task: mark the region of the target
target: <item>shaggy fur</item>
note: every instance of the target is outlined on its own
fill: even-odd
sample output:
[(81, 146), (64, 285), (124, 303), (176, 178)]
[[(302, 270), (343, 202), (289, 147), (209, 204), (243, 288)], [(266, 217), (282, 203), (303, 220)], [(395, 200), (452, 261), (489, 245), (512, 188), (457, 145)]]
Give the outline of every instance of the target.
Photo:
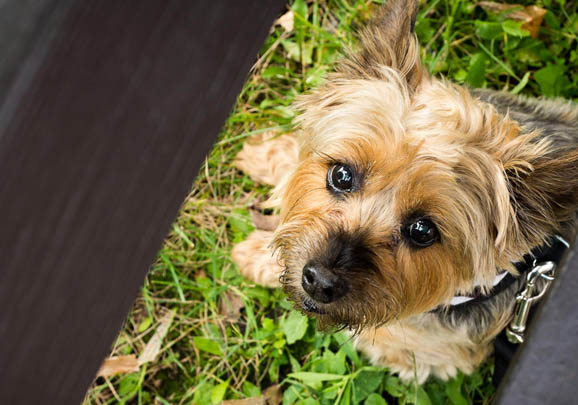
[[(470, 374), (490, 352), (491, 342), (510, 320), (517, 285), (474, 307), (467, 316), (445, 308), (454, 295), (471, 293), (477, 285), (486, 293), (498, 271), (505, 269), (516, 275), (514, 263), (553, 233), (567, 234), (572, 228), (578, 202), (578, 107), (559, 100), (534, 100), (486, 90), (471, 90), (428, 75), (419, 60), (418, 45), (413, 29), (418, 1), (389, 0), (361, 35), (361, 51), (350, 52), (324, 85), (299, 100), (298, 143), (283, 137), (245, 148), (238, 157), (238, 166), (258, 180), (268, 171), (277, 186), (274, 195), (281, 208), (282, 223), (275, 233), (259, 232), (234, 248), (233, 257), (243, 274), (257, 282), (274, 287), (280, 275), (283, 288), (300, 309), (319, 318), (321, 326), (346, 326), (353, 330), (357, 347), (367, 354), (373, 363), (387, 366), (407, 380), (416, 375), (421, 384), (431, 373), (445, 379), (456, 375), (457, 369)], [(329, 303), (316, 302), (303, 290), (303, 268), (311, 263), (328, 268), (334, 276), (345, 282), (343, 297)], [(431, 219), (439, 231), (439, 240), (430, 246), (416, 249), (403, 233), (404, 224), (416, 217)], [(337, 195), (326, 186), (328, 169), (339, 162), (353, 168), (356, 185), (353, 191)]]

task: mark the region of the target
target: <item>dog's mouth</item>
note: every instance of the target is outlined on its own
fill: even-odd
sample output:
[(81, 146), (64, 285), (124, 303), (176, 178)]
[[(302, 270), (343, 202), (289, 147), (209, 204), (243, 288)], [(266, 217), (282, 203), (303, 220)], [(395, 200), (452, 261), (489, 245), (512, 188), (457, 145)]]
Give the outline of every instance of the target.
[(303, 309), (307, 312), (313, 313), (321, 315), (328, 313), (320, 308), (319, 308), (318, 304), (308, 297), (303, 297), (301, 300), (301, 305)]

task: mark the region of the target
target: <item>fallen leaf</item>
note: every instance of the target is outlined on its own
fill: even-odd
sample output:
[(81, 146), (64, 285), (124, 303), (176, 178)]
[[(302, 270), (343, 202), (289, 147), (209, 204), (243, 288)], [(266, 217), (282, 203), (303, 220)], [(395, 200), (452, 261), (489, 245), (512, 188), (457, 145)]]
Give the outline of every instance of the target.
[(167, 311), (163, 317), (161, 318), (154, 334), (149, 341), (141, 353), (138, 359), (138, 364), (141, 365), (145, 363), (154, 361), (161, 349), (162, 343), (167, 333), (174, 316), (174, 311)]
[(501, 13), (509, 10), (513, 10), (505, 15), (511, 19), (524, 22), (521, 28), (528, 30), (530, 34), (533, 38), (537, 38), (539, 33), (539, 29), (547, 11), (540, 7), (533, 5), (524, 7), (519, 4), (505, 4), (488, 1), (483, 1), (478, 3), (483, 9), (497, 13)]
[(293, 30), (294, 26), (294, 14), (292, 10), (289, 10), (289, 11), (282, 15), (275, 23), (283, 27), (285, 31), (289, 32)]
[(522, 26), (522, 28), (527, 29), (532, 37), (533, 38), (537, 38), (539, 33), (539, 29), (545, 16), (547, 12), (546, 10), (540, 7), (536, 6), (526, 6), (526, 11), (531, 18), (532, 19), (526, 21)]
[(279, 405), (282, 401), (283, 397), (280, 384), (278, 384), (273, 386), (269, 387), (264, 391), (262, 396), (242, 399), (232, 400), (226, 400), (221, 402), (221, 405)]
[(278, 405), (281, 403), (283, 398), (283, 394), (281, 390), (281, 386), (282, 385), (279, 384), (268, 387), (264, 392), (263, 395), (265, 398), (267, 405)]
[(131, 354), (132, 355), (116, 356), (112, 356), (104, 360), (97, 374), (98, 377), (107, 377), (112, 376), (118, 374), (124, 374), (138, 372), (139, 370), (139, 363), (135, 355)]
[(221, 402), (221, 405), (268, 405), (264, 397), (260, 396), (262, 397), (254, 397), (242, 399), (230, 400), (225, 400)]
[(252, 222), (256, 229), (267, 231), (274, 231), (278, 227), (280, 220), (280, 215), (266, 215), (262, 213), (256, 209), (251, 209), (250, 211)]
[(238, 321), (240, 319), (241, 309), (244, 308), (244, 303), (241, 297), (236, 293), (232, 290), (227, 290), (221, 295), (219, 303), (219, 312), (224, 316), (227, 321), (234, 322)]

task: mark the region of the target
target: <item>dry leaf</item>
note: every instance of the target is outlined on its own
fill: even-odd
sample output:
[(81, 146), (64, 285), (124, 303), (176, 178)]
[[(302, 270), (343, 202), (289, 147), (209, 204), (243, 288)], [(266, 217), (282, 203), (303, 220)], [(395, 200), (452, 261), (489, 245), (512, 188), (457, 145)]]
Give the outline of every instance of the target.
[(265, 398), (267, 405), (278, 405), (282, 402), (283, 396), (283, 394), (281, 390), (281, 386), (282, 385), (279, 384), (268, 387), (264, 392), (263, 395)]
[(293, 30), (294, 26), (294, 16), (293, 11), (290, 10), (287, 12), (276, 21), (276, 24), (281, 25), (284, 29), (285, 31), (289, 32)]
[(282, 401), (282, 393), (280, 389), (280, 384), (269, 387), (264, 391), (262, 396), (243, 399), (233, 400), (226, 400), (221, 403), (221, 405), (279, 405)]
[(162, 343), (167, 333), (174, 316), (174, 311), (167, 311), (160, 321), (154, 334), (145, 347), (138, 360), (134, 354), (121, 356), (111, 356), (104, 361), (96, 375), (106, 377), (118, 374), (124, 374), (138, 372), (141, 364), (154, 361), (160, 351)]
[(164, 316), (160, 320), (155, 332), (141, 353), (138, 360), (138, 364), (141, 365), (145, 363), (154, 361), (161, 349), (162, 343), (167, 333), (171, 323), (174, 316), (174, 311), (167, 311)]
[(525, 21), (521, 28), (528, 30), (530, 34), (533, 38), (537, 38), (541, 24), (547, 11), (544, 9), (535, 5), (524, 7), (518, 4), (505, 4), (487, 1), (483, 1), (478, 3), (484, 9), (492, 12), (501, 13), (512, 9), (516, 9), (506, 15), (508, 18), (519, 21)]
[(139, 363), (135, 355), (131, 354), (132, 355), (117, 356), (113, 356), (105, 359), (97, 373), (97, 377), (107, 377), (119, 374), (133, 373), (139, 371)]
[(227, 290), (223, 295), (222, 293), (219, 303), (219, 312), (224, 316), (227, 321), (234, 322), (238, 321), (240, 318), (241, 309), (244, 308), (244, 303), (241, 297), (232, 290)]
[(256, 229), (267, 231), (274, 231), (278, 227), (280, 220), (280, 215), (266, 215), (262, 213), (256, 209), (252, 209), (250, 210), (252, 222)]
[(526, 21), (522, 26), (522, 28), (527, 29), (532, 37), (533, 38), (537, 38), (539, 33), (539, 29), (541, 25), (545, 15), (547, 12), (546, 10), (540, 7), (536, 6), (529, 6), (525, 8), (527, 14), (530, 16), (530, 20), (524, 20)]
[(260, 396), (262, 397), (255, 397), (242, 399), (230, 400), (225, 400), (221, 402), (221, 405), (268, 405), (264, 397)]

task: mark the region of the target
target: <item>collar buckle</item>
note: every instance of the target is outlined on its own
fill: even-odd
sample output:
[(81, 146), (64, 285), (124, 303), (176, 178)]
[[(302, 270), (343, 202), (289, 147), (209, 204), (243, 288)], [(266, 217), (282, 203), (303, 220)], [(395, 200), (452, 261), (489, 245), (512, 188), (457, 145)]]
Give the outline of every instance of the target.
[[(547, 261), (536, 264), (535, 261), (531, 270), (527, 273), (523, 289), (516, 297), (513, 318), (506, 330), (506, 335), (509, 342), (516, 344), (523, 343), (526, 326), (531, 306), (545, 295), (555, 277), (556, 263), (552, 261)], [(537, 282), (543, 280), (541, 283)]]

